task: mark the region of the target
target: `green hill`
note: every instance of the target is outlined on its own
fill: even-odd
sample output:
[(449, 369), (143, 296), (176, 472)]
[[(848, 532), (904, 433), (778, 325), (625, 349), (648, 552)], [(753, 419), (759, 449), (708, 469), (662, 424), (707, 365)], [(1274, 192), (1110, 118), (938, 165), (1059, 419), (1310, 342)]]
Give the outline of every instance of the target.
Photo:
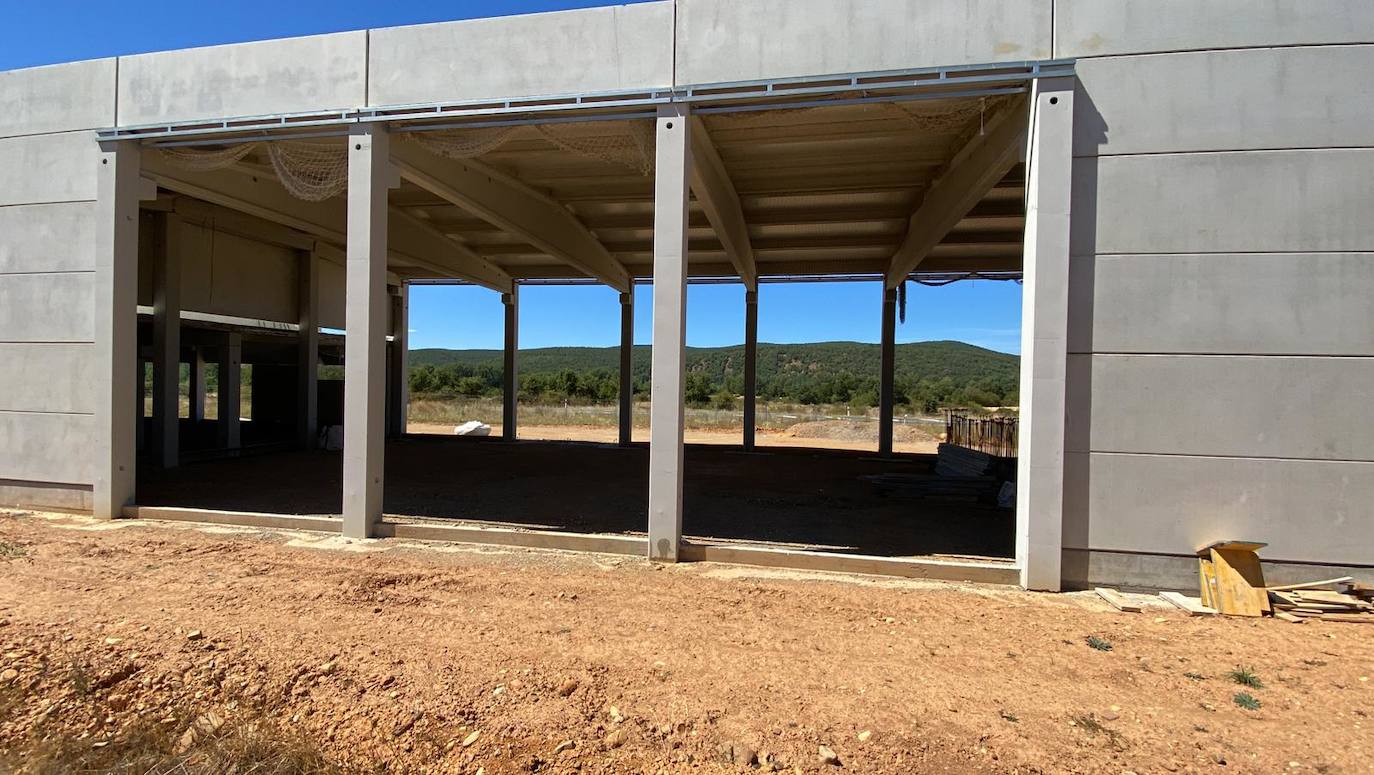
[[(1015, 403), (1019, 372), (1019, 357), (953, 341), (899, 344), (896, 351), (895, 380), (899, 399), (927, 410), (950, 405), (1006, 405)], [(823, 342), (802, 344), (759, 344), (757, 371), (761, 398), (811, 403), (877, 404), (880, 345), (851, 342)], [(619, 348), (555, 347), (519, 351), (521, 395), (528, 399), (613, 401), (618, 389)], [(419, 349), (410, 352), (411, 390), (418, 395), (499, 395), (503, 353), (498, 350)], [(724, 348), (687, 348), (687, 395), (691, 403), (723, 402), (742, 391), (743, 345)], [(637, 394), (649, 392), (650, 347), (635, 346), (632, 362)]]

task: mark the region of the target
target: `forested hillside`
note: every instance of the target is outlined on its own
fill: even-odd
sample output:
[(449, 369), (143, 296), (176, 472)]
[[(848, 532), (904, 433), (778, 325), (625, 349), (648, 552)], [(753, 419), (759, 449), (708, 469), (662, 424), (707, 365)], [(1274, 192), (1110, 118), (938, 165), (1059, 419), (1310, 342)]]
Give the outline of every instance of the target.
[[(1018, 357), (952, 341), (938, 341), (897, 345), (895, 379), (899, 401), (928, 412), (946, 406), (1002, 406), (1016, 404), (1019, 363)], [(758, 390), (761, 398), (811, 404), (831, 403), (870, 406), (877, 404), (880, 346), (849, 341), (800, 344), (760, 344), (758, 355)], [(530, 400), (609, 402), (617, 398), (619, 353), (617, 348), (562, 347), (524, 350), (518, 355), (521, 397)], [(411, 391), (418, 395), (479, 396), (500, 394), (502, 355), (500, 350), (459, 350), (423, 349), (410, 352)], [(687, 348), (687, 397), (690, 404), (729, 406), (743, 387), (743, 345), (718, 348)], [(632, 359), (637, 394), (648, 395), (651, 348), (637, 345)]]

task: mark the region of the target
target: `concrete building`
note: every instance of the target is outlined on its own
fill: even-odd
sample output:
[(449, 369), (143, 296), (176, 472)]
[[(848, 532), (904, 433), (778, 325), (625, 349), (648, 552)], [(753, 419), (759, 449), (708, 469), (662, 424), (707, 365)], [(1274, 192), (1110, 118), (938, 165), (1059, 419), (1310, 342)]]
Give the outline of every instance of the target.
[[(696, 545), (683, 539), (683, 372), (686, 283), (693, 277), (736, 277), (756, 321), (758, 279), (830, 274), (883, 279), (884, 338), (890, 352), (895, 288), (916, 272), (1023, 272), (1022, 416), (1013, 556), (1001, 562), (841, 557), (849, 569), (1009, 581), (1045, 590), (1094, 584), (1194, 586), (1194, 547), (1223, 537), (1263, 540), (1271, 579), (1374, 574), (1374, 246), (1374, 99), (1365, 85), (1374, 67), (1374, 3), (1349, 0), (676, 0), (590, 10), (395, 28), (132, 56), (0, 73), (0, 503), (90, 510), (107, 518), (140, 511), (143, 469), (177, 466), (196, 450), (242, 446), (236, 379), (223, 379), (218, 417), (202, 440), (204, 363), (228, 376), (253, 363), (253, 432), (263, 441), (310, 446), (325, 413), (343, 423), (341, 506), (334, 515), (278, 518), (358, 535), (415, 535), (539, 543), (542, 535), (383, 521), (385, 437), (403, 433), (407, 282), (440, 277), (474, 282), (506, 295), (509, 384), (514, 385), (520, 280), (587, 277), (626, 294), (634, 281), (653, 281), (653, 377), (645, 536), (585, 536), (569, 544), (671, 560), (703, 556), (786, 564), (807, 553)], [(346, 391), (334, 401), (315, 383), (320, 362), (344, 364)], [(192, 416), (176, 419), (179, 363), (192, 372)], [(885, 356), (884, 443), (891, 446), (891, 364)], [(142, 420), (145, 361), (152, 369), (152, 419)]]

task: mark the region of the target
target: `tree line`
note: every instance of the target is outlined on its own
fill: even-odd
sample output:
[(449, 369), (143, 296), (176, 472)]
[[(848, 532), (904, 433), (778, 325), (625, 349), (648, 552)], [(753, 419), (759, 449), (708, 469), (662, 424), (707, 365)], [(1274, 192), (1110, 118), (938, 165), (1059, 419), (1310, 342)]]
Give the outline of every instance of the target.
[[(932, 412), (944, 407), (983, 407), (1016, 405), (1019, 380), (1019, 358), (959, 342), (923, 342), (897, 345), (894, 374), (895, 400), (919, 411)], [(841, 404), (859, 409), (878, 405), (879, 346), (848, 341), (792, 345), (759, 344), (756, 374), (760, 400), (813, 404)], [(522, 401), (556, 403), (614, 403), (619, 395), (619, 354), (617, 348), (543, 348), (519, 353), (519, 392)], [(431, 350), (412, 350), (409, 380), (412, 394), (421, 397), (500, 397), (502, 390), (502, 352), (495, 350)], [(716, 348), (688, 348), (685, 396), (688, 405), (734, 409), (743, 390), (743, 346)], [(633, 391), (639, 401), (649, 398), (649, 347), (637, 345), (632, 356)]]

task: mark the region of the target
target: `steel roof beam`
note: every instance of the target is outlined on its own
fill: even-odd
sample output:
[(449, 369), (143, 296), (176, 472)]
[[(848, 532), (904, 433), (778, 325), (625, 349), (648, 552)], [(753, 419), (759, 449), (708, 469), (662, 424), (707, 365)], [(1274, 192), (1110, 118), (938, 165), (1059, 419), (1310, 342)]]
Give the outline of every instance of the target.
[(690, 185), (715, 233), (748, 290), (757, 290), (757, 274), (752, 246), (739, 197), (722, 160), (711, 139), (704, 122), (699, 117), (691, 116), (689, 120), (692, 124)]
[(1006, 175), (1020, 160), (1027, 129), (1023, 100), (1017, 100), (988, 122), (985, 132), (975, 135), (953, 158), (946, 170), (931, 186), (910, 219), (906, 236), (893, 257), (886, 278), (886, 287), (897, 287)]
[[(206, 172), (188, 172), (171, 166), (155, 152), (144, 153), (142, 174), (165, 189), (306, 233), (339, 246), (346, 245), (346, 214), (343, 208), (328, 202), (310, 202), (294, 198), (271, 178), (271, 172), (251, 173), (238, 168)], [(444, 276), (464, 279), (495, 290), (510, 289), (511, 277), (463, 245), (393, 207), (388, 263), (404, 266), (417, 266)]]
[(404, 179), (523, 239), (539, 250), (622, 292), (630, 290), (630, 278), (625, 269), (572, 213), (559, 203), (519, 181), (483, 164), (469, 160), (457, 161), (433, 154), (413, 143), (401, 141), (392, 145), (391, 158)]

